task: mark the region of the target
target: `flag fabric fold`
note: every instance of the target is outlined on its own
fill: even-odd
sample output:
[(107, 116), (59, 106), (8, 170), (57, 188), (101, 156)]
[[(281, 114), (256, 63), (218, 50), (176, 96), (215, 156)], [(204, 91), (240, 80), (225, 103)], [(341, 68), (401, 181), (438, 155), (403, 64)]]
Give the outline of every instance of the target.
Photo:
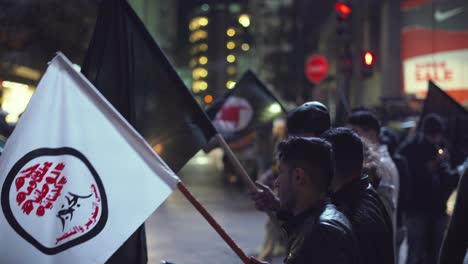
[(51, 61), (28, 106), (6, 144), (0, 163), (1, 208), (0, 217), (0, 263), (104, 263), (145, 220), (172, 192), (180, 180), (126, 120), (113, 108), (87, 79), (74, 69), (66, 57), (60, 53)]
[(453, 165), (457, 165), (463, 162), (468, 156), (468, 111), (464, 108), (446, 93), (435, 84), (433, 82), (429, 82), (428, 93), (424, 103), (423, 110), (419, 120), (423, 120), (424, 116), (430, 113), (435, 113), (444, 118), (446, 129), (446, 139), (448, 140), (451, 159)]
[(139, 18), (125, 0), (104, 0), (101, 4), (97, 18), (95, 30), (82, 66), (82, 72), (121, 113), (136, 129), (160, 155), (173, 171), (178, 172), (187, 161), (213, 137), (216, 132), (210, 121), (179, 77), (167, 58), (148, 32)]

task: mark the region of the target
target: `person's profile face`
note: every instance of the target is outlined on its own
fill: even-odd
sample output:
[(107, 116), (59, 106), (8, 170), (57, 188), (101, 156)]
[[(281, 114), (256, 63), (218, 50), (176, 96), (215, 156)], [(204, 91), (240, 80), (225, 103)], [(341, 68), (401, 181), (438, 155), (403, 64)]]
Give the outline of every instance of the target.
[(275, 186), (278, 190), (278, 194), (280, 199), (280, 207), (282, 211), (291, 212), (293, 208), (295, 201), (295, 197), (293, 187), (293, 176), (291, 173), (292, 171), (289, 165), (285, 161), (280, 161), (280, 171), (278, 176), (275, 182)]

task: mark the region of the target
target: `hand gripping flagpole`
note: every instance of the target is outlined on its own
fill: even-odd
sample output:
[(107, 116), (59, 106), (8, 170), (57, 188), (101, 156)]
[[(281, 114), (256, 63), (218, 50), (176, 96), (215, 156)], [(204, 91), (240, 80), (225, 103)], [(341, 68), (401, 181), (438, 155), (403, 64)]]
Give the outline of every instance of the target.
[[(234, 166), (241, 177), (241, 178), (247, 186), (248, 190), (251, 192), (253, 192), (257, 190), (257, 186), (256, 185), (245, 170), (240, 162), (232, 151), (227, 143), (222, 136), (218, 133), (215, 136), (223, 149), (227, 155), (229, 159), (234, 165)], [(270, 217), (270, 219), (275, 225), (280, 226), (280, 225), (276, 216), (272, 211), (268, 211), (264, 212)]]
[(248, 264), (250, 263), (249, 259), (246, 255), (219, 224), (216, 221), (210, 214), (196, 199), (185, 186), (180, 180), (177, 185), (178, 188), (181, 192), (192, 204), (199, 212), (208, 222), (218, 233), (237, 255), (241, 259), (244, 264)]
[(218, 141), (230, 160), (233, 164), (236, 170), (241, 177), (241, 178), (247, 186), (248, 187), (249, 191), (253, 191), (257, 189), (256, 185), (255, 184), (249, 176), (238, 159), (237, 158), (224, 139), (218, 132), (215, 136)]

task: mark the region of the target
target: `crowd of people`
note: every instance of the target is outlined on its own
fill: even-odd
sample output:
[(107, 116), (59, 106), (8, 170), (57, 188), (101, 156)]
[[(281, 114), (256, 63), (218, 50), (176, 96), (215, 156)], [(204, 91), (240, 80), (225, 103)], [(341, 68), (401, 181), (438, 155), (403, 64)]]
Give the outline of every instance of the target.
[(287, 137), (278, 144), (277, 167), (267, 172), (256, 190), (251, 191), (251, 197), (257, 209), (268, 213), (269, 219), (263, 252), (256, 258), (251, 258), (251, 264), (265, 263), (284, 245), (285, 264), (328, 263), (398, 263), (399, 250), (403, 237), (407, 238), (408, 248), (407, 264), (462, 263), (468, 245), (465, 239), (454, 238), (466, 229), (463, 224), (465, 211), (464, 193), (458, 196), (455, 212), (443, 244), (444, 236), (449, 222), (446, 205), (450, 195), (456, 188), (460, 177), (466, 170), (450, 168), (449, 151), (444, 143), (444, 120), (436, 114), (425, 115), (419, 132), (401, 144), (392, 131), (382, 127), (374, 110), (362, 107), (356, 108), (350, 113), (346, 126), (332, 128), (328, 110), (321, 102), (307, 102), (293, 110), (287, 116)]

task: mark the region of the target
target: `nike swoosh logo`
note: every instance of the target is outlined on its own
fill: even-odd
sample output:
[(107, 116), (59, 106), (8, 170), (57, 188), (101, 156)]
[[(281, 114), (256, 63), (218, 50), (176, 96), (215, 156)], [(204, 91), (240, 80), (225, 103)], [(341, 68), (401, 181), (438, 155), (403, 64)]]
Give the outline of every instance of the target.
[(453, 9), (446, 11), (436, 10), (434, 17), (437, 22), (442, 22), (446, 20), (463, 12), (464, 10), (463, 6), (458, 8)]

